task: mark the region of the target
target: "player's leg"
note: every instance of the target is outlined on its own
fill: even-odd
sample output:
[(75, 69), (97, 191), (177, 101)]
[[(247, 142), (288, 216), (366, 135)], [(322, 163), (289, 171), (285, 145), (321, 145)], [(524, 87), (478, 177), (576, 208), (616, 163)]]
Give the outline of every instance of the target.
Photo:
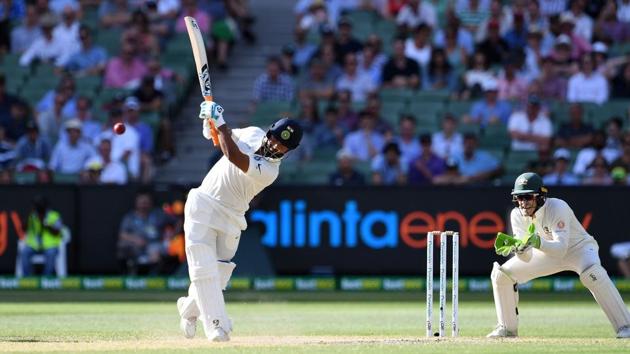
[(502, 265), (494, 262), (491, 278), (493, 289), (493, 294), (498, 323), (497, 327), (487, 336), (488, 338), (518, 336), (518, 305), (519, 297), (517, 285), (539, 277), (556, 273), (563, 270), (561, 263), (557, 260), (548, 256), (536, 249), (531, 249), (531, 258), (526, 261), (518, 257), (513, 257)]
[(191, 282), (191, 294), (199, 310), (199, 315), (208, 339), (215, 341), (225, 341), (230, 339), (225, 330), (228, 326), (228, 320), (220, 282), (216, 251), (217, 232), (208, 226), (187, 220), (184, 225), (186, 238), (186, 252)]
[(588, 244), (568, 255), (567, 260), (568, 266), (580, 276), (580, 280), (585, 287), (589, 290), (608, 318), (618, 338), (630, 338), (630, 314), (617, 289), (605, 270), (601, 265), (600, 259), (598, 253), (598, 248), (596, 244)]

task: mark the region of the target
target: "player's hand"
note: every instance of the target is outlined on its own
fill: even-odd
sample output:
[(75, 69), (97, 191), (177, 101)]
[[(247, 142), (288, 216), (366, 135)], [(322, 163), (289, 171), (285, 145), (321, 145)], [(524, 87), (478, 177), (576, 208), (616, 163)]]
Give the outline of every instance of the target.
[(211, 128), (210, 121), (209, 119), (205, 119), (204, 118), (203, 123), (202, 133), (205, 138), (209, 140), (212, 138)]
[(523, 240), (523, 244), (516, 248), (520, 248), (524, 249), (527, 247), (532, 247), (538, 249), (540, 248), (541, 243), (540, 236), (536, 233), (534, 233), (529, 235)]
[(199, 119), (212, 119), (216, 128), (218, 128), (226, 123), (223, 118), (223, 114), (224, 110), (223, 107), (214, 102), (205, 101), (200, 104), (200, 108)]

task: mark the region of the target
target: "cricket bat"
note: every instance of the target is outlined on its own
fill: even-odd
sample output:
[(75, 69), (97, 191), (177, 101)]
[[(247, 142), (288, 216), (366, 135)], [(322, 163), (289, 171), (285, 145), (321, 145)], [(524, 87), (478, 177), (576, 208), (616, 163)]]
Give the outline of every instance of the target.
[[(193, 17), (185, 16), (185, 23), (189, 36), (198, 76), (202, 95), (206, 101), (213, 101), (213, 97), (211, 85), (209, 67), (206, 52), (206, 50), (201, 31), (196, 21)], [(218, 134), (213, 121), (209, 120), (211, 127), (211, 137), (215, 146), (219, 145)]]

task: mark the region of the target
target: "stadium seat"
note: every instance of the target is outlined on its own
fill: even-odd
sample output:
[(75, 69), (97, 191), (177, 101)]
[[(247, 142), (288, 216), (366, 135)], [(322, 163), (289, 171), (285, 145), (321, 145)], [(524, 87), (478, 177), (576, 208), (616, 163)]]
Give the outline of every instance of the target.
[(18, 184), (35, 184), (37, 180), (37, 176), (36, 173), (32, 172), (15, 172), (13, 176), (13, 181)]
[(505, 125), (501, 124), (493, 124), (485, 127), (483, 131), (479, 140), (479, 147), (496, 148), (504, 148), (508, 147), (511, 141), (509, 134)]
[(75, 184), (79, 183), (80, 179), (80, 175), (78, 174), (59, 173), (55, 172), (53, 176), (53, 181), (57, 184)]
[(97, 32), (95, 43), (105, 48), (110, 57), (118, 55), (121, 44), (122, 30), (116, 29), (102, 29)]
[(379, 90), (379, 95), (382, 101), (391, 101), (406, 102), (414, 95), (414, 90), (409, 89), (393, 88), (384, 88)]
[(604, 128), (604, 124), (612, 117), (620, 117), (625, 121), (629, 118), (630, 100), (613, 100), (600, 105), (590, 105), (584, 108), (588, 113), (589, 120), (594, 126), (594, 128)]
[(291, 102), (259, 102), (256, 107), (255, 113), (251, 116), (252, 124), (258, 126), (266, 126), (272, 123), (283, 116), (292, 114), (292, 107)]
[(463, 115), (468, 114), (473, 103), (472, 101), (451, 101), (446, 104), (445, 112), (451, 113), (455, 115), (456, 117), (461, 118)]
[(438, 103), (438, 102), (442, 104), (448, 100), (451, 94), (450, 90), (423, 90), (421, 91), (415, 91), (411, 98), (411, 102), (417, 101), (421, 101), (434, 103)]
[(90, 76), (77, 77), (75, 80), (76, 86), (76, 90), (80, 95), (84, 95), (89, 97), (93, 97), (100, 88), (101, 84), (101, 77), (92, 75)]
[(510, 151), (507, 157), (505, 165), (506, 174), (517, 175), (526, 172), (527, 166), (529, 162), (538, 159), (538, 153), (535, 151)]

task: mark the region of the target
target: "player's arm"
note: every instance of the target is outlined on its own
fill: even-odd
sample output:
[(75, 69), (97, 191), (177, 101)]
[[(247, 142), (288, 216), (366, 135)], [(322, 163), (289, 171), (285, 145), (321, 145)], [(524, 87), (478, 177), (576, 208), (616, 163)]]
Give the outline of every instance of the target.
[(550, 226), (552, 239), (550, 240), (540, 237), (540, 250), (554, 257), (561, 258), (565, 256), (568, 250), (569, 236), (569, 223), (572, 216), (572, 212), (568, 204), (554, 210), (553, 209), (554, 215)]
[(201, 105), (199, 117), (204, 120), (204, 136), (209, 136), (209, 124), (208, 119), (212, 119), (213, 122), (219, 133), (219, 141), (221, 150), (228, 160), (244, 172), (247, 173), (249, 166), (249, 156), (242, 152), (232, 138), (232, 131), (225, 123), (223, 116), (223, 108), (214, 102), (210, 102), (204, 101)]

